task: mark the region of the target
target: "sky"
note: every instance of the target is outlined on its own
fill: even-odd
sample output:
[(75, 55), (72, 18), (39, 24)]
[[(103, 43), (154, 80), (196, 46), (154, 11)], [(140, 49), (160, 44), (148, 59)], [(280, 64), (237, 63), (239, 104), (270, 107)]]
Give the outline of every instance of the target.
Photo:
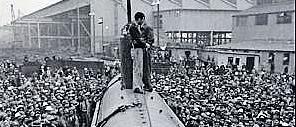
[(29, 14), (45, 7), (60, 1), (62, 0), (0, 0), (0, 26), (1, 26), (9, 24), (12, 18), (11, 12), (11, 8), (10, 5), (13, 4), (14, 6), (14, 10), (15, 16), (17, 19), (18, 15), (18, 11), (20, 11), (20, 16), (23, 16)]

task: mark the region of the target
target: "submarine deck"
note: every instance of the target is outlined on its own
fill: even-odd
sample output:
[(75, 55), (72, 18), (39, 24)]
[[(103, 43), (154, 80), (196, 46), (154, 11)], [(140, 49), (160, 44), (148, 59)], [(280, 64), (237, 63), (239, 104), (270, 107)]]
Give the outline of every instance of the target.
[(143, 94), (135, 94), (132, 90), (126, 89), (121, 91), (121, 80), (117, 80), (120, 76), (116, 76), (109, 84), (109, 85), (113, 84), (108, 90), (105, 94), (102, 100), (101, 107), (99, 102), (96, 107), (96, 111), (92, 123), (92, 127), (95, 127), (99, 122), (103, 120), (116, 110), (119, 107), (123, 105), (130, 105), (134, 103), (141, 103), (143, 106), (137, 106), (129, 108), (122, 112), (120, 112), (110, 118), (103, 127), (185, 127), (182, 123), (174, 113), (164, 101), (157, 92), (153, 91), (154, 92), (147, 92)]

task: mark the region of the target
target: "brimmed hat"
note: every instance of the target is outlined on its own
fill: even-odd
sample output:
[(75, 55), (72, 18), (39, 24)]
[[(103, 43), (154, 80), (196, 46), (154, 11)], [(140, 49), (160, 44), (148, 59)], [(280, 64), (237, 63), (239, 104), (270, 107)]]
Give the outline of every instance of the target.
[(45, 110), (48, 111), (53, 111), (55, 109), (51, 106), (46, 106)]

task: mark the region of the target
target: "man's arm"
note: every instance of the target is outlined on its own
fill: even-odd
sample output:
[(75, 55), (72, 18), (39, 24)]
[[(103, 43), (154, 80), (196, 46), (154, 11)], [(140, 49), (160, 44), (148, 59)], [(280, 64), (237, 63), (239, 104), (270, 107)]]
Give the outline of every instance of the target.
[(147, 37), (147, 42), (151, 47), (154, 42), (154, 33), (152, 28), (148, 26), (146, 29)]

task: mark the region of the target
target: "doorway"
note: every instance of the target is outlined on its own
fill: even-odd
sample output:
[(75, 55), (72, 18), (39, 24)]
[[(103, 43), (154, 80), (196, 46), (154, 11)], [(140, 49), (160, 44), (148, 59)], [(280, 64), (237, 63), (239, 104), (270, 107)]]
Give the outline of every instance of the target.
[(246, 69), (249, 71), (247, 72), (252, 72), (252, 70), (254, 67), (255, 57), (247, 57), (246, 60)]

